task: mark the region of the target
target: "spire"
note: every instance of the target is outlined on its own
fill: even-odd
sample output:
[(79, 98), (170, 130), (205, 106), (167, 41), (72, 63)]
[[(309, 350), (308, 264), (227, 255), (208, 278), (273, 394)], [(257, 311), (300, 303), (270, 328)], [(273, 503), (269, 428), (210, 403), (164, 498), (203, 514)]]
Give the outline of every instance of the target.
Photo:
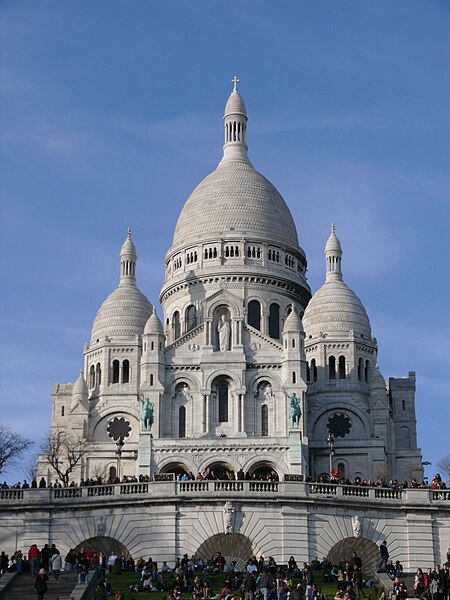
[(135, 245), (131, 239), (131, 229), (128, 227), (126, 240), (122, 246), (120, 254), (120, 279), (119, 286), (136, 286), (136, 280), (135, 275), (137, 256)]
[(331, 233), (328, 239), (325, 247), (326, 267), (326, 281), (335, 281), (337, 280), (342, 281), (341, 261), (342, 257), (342, 250), (340, 242), (335, 233), (335, 226), (333, 222), (331, 225)]
[(240, 81), (235, 75), (231, 81), (234, 87), (226, 104), (223, 118), (224, 124), (224, 152), (223, 161), (231, 160), (234, 161), (250, 163), (246, 153), (248, 149), (246, 143), (247, 117), (246, 108), (243, 100), (237, 89), (237, 85)]

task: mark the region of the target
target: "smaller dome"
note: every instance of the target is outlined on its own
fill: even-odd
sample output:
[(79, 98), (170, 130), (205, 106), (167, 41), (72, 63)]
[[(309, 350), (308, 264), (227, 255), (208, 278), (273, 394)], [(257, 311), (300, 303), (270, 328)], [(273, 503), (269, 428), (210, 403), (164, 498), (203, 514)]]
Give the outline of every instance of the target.
[(246, 108), (243, 100), (237, 89), (234, 89), (231, 94), (226, 104), (224, 112), (224, 118), (230, 115), (241, 115), (247, 118)]
[(83, 397), (88, 398), (88, 388), (86, 380), (84, 378), (82, 369), (80, 370), (80, 374), (78, 378), (74, 384), (72, 390), (72, 397)]
[(331, 233), (326, 243), (325, 250), (325, 254), (332, 252), (333, 253), (337, 253), (342, 255), (342, 248), (340, 242), (335, 233), (335, 228), (334, 224), (332, 224), (331, 229)]
[(380, 371), (379, 367), (377, 363), (373, 371), (370, 383), (370, 390), (384, 390), (386, 393), (386, 384), (385, 380)]
[(292, 332), (303, 332), (303, 325), (296, 306), (292, 303), (292, 309), (291, 311), (286, 319), (283, 329), (283, 333)]
[(127, 238), (123, 244), (120, 252), (120, 256), (122, 256), (127, 255), (137, 259), (137, 255), (136, 248), (131, 238), (131, 231), (128, 227)]
[(155, 306), (153, 307), (153, 311), (146, 324), (144, 330), (144, 335), (153, 334), (164, 335), (164, 332), (162, 324), (156, 312)]
[(371, 329), (369, 319), (365, 309), (361, 301), (351, 289), (342, 280), (332, 280), (327, 282), (314, 294), (305, 311), (303, 319), (303, 326), (307, 336), (323, 333), (347, 333), (352, 330), (357, 334), (362, 334), (367, 338), (371, 338)]

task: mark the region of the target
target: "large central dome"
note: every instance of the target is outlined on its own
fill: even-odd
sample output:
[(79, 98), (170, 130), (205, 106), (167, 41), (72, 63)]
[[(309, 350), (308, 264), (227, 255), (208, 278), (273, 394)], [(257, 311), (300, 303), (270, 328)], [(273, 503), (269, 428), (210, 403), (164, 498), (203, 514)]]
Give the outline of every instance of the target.
[(174, 233), (173, 246), (177, 248), (192, 243), (209, 239), (213, 237), (223, 237), (241, 235), (245, 238), (250, 238), (276, 242), (298, 249), (298, 240), (296, 228), (291, 214), (283, 198), (271, 183), (253, 167), (247, 155), (246, 135), (247, 131), (247, 120), (245, 104), (235, 86), (225, 106), (224, 121), (225, 142), (223, 158), (215, 171), (206, 177), (194, 190), (185, 204), (179, 216)]
[(216, 170), (205, 178), (194, 190), (184, 206), (178, 219), (175, 230), (173, 244), (179, 246), (211, 236), (221, 236), (241, 234), (247, 237), (255, 237), (263, 240), (278, 241), (294, 248), (299, 247), (296, 229), (292, 216), (283, 198), (271, 183), (248, 163), (233, 161), (221, 161)]

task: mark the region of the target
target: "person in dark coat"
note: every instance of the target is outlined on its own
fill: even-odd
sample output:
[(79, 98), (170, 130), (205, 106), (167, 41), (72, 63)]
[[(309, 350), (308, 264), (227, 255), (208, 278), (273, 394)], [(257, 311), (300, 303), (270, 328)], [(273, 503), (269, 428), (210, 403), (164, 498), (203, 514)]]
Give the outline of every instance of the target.
[(44, 600), (44, 595), (47, 591), (47, 585), (48, 577), (44, 568), (41, 568), (36, 578), (34, 588), (37, 593), (37, 600)]

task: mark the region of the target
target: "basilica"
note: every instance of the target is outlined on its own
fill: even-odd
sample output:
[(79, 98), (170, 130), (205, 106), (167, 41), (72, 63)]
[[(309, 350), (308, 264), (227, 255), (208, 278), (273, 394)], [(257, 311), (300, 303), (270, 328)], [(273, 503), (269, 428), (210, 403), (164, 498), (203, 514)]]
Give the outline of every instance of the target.
[[(221, 479), (228, 472), (242, 472), (251, 477), (275, 476), (279, 480), (300, 476), (316, 479), (332, 470), (347, 479), (421, 479), (422, 473), (421, 453), (416, 441), (415, 372), (385, 380), (377, 364), (377, 342), (361, 299), (344, 283), (343, 250), (333, 225), (325, 245), (324, 283), (313, 295), (307, 281), (307, 256), (299, 243), (296, 227), (288, 206), (275, 187), (253, 167), (247, 153), (247, 111), (235, 80), (223, 117), (224, 144), (222, 158), (216, 169), (197, 185), (182, 208), (164, 264), (165, 276), (159, 298), (162, 320), (154, 306), (138, 288), (137, 252), (130, 229), (119, 253), (118, 286), (102, 303), (93, 322), (90, 342), (84, 346), (83, 369), (74, 384), (54, 384), (52, 392), (52, 433), (64, 431), (87, 440), (90, 449), (73, 474), (74, 481), (101, 476), (104, 480), (143, 475), (151, 479), (186, 473), (194, 475), (208, 472)], [(40, 471), (52, 480), (56, 476), (41, 462)]]

